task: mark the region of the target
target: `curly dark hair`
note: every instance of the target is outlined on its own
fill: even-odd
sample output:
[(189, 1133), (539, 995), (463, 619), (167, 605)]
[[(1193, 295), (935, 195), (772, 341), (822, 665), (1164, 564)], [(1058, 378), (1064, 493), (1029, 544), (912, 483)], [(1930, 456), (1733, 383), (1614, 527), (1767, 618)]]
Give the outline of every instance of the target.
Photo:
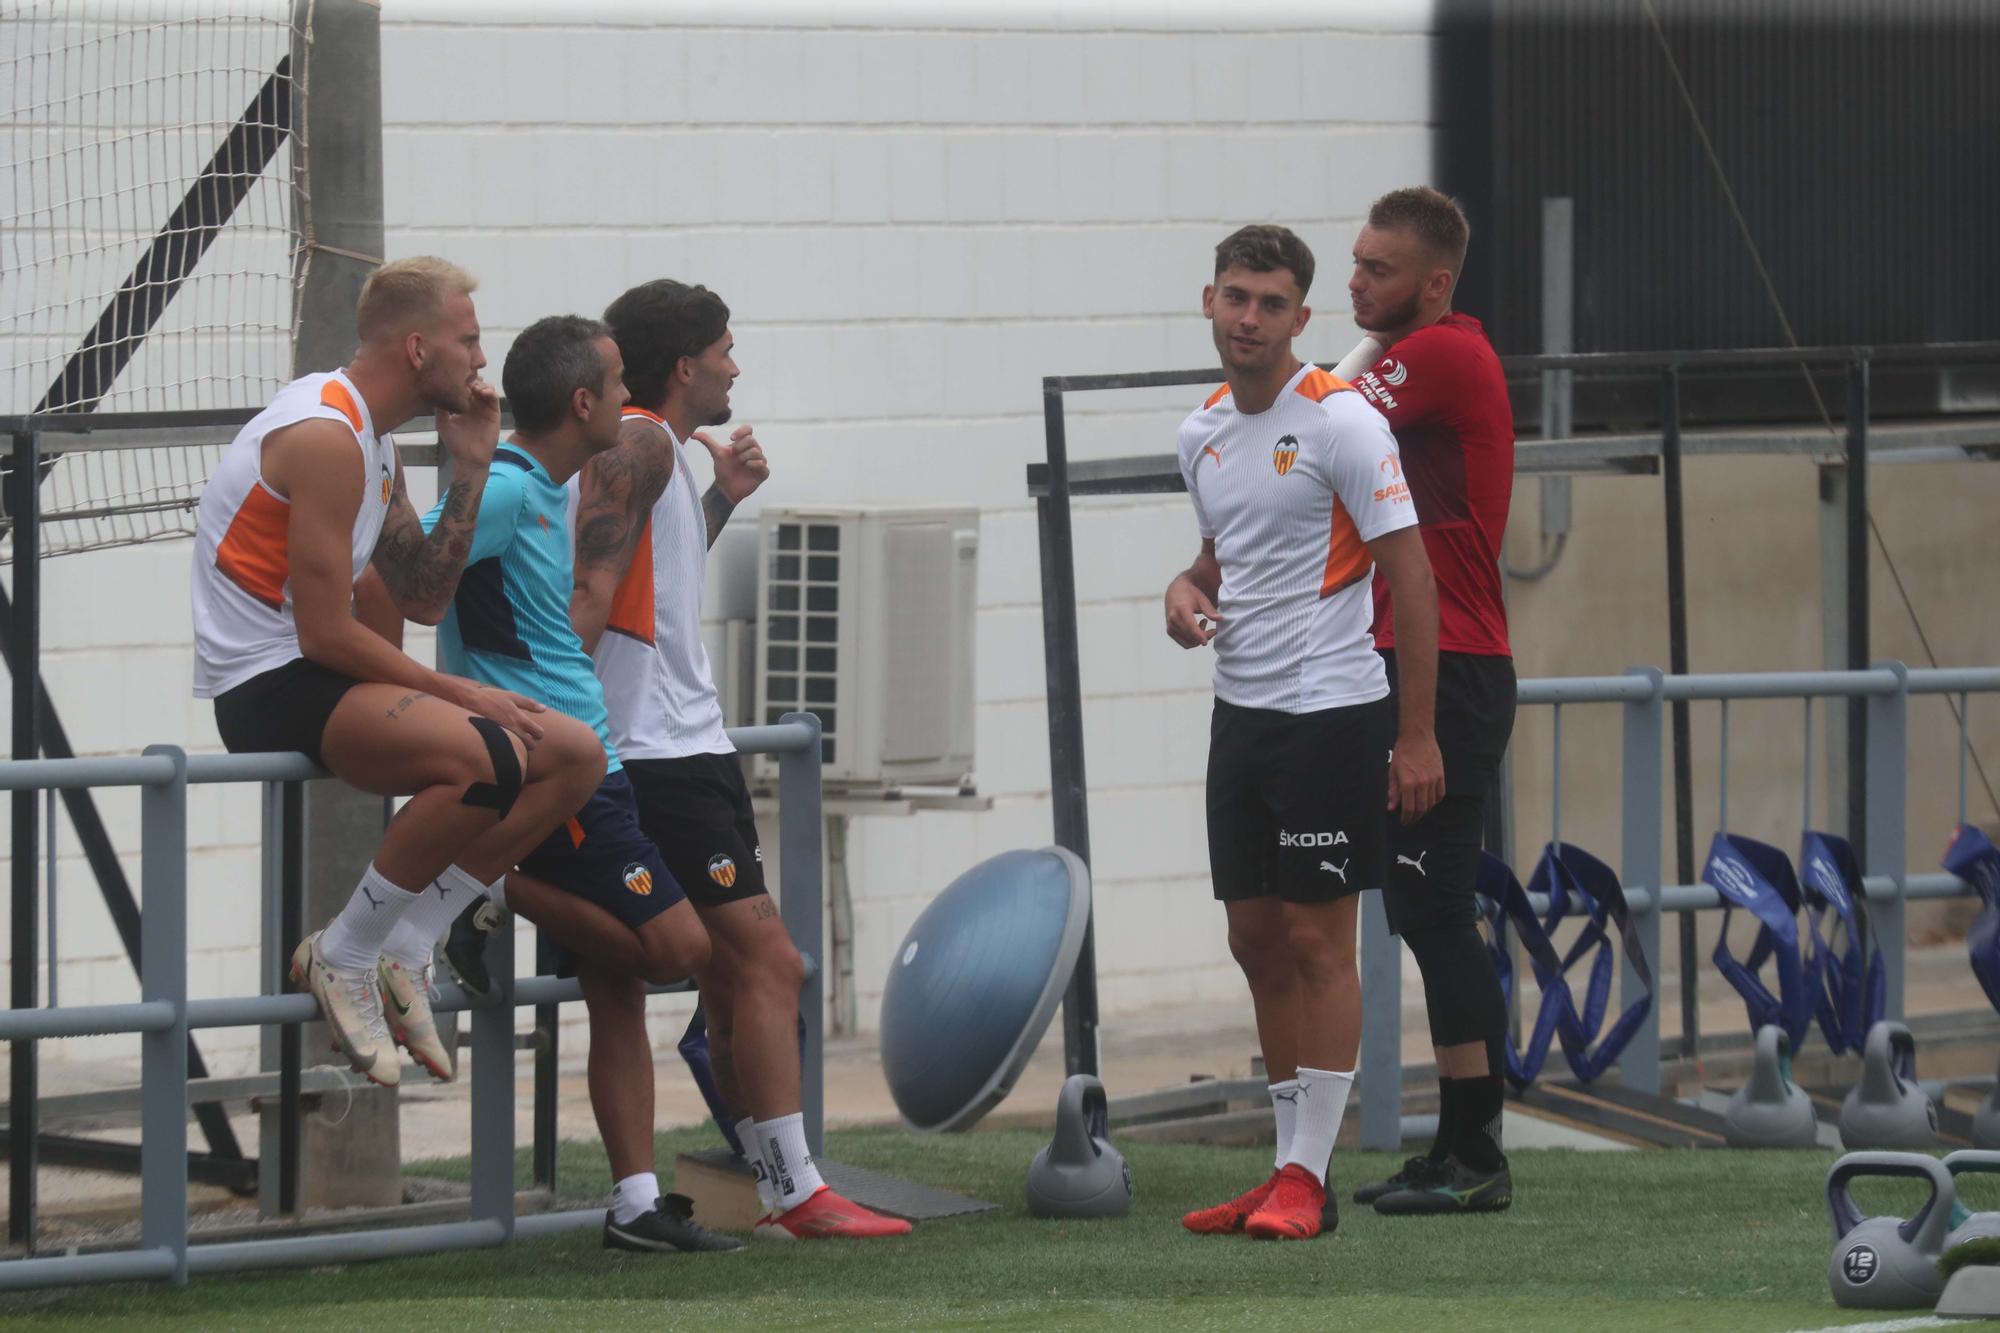
[(1253, 224), (1239, 229), (1217, 245), (1215, 271), (1217, 278), (1232, 265), (1239, 265), (1253, 272), (1270, 272), (1282, 269), (1289, 271), (1296, 281), (1302, 297), (1309, 292), (1315, 273), (1315, 260), (1309, 248), (1291, 229), (1279, 225)]
[(657, 409), (663, 402), (672, 373), (682, 358), (697, 356), (725, 334), (730, 316), (729, 308), (714, 291), (669, 279), (657, 279), (629, 289), (610, 304), (603, 316), (625, 362), (624, 378), (634, 404)]

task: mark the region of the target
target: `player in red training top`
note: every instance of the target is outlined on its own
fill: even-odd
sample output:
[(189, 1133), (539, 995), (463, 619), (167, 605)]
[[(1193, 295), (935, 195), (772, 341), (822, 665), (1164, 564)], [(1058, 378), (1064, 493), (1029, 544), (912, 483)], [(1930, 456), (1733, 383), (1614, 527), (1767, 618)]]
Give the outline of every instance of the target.
[[(1446, 795), (1424, 818), (1411, 825), (1388, 819), (1388, 868), (1384, 899), (1391, 928), (1409, 947), (1422, 973), (1440, 1084), (1440, 1122), (1433, 1148), (1387, 1180), (1357, 1190), (1355, 1199), (1392, 1214), (1499, 1210), (1511, 1203), (1511, 1179), (1500, 1141), (1505, 1005), (1497, 975), (1477, 930), (1474, 881), (1483, 828), (1484, 803), (1512, 731), (1516, 688), (1501, 584), (1500, 551), (1511, 498), (1514, 457), (1512, 412), (1500, 364), (1479, 322), (1450, 305), (1470, 233), (1457, 202), (1428, 187), (1395, 190), (1375, 202), (1355, 245), (1350, 291), (1356, 322), (1384, 351), (1355, 384), (1391, 425), (1437, 588), (1439, 646), (1434, 729), (1445, 763)], [(1375, 641), (1396, 680), (1394, 606), (1380, 574), (1374, 579)]]

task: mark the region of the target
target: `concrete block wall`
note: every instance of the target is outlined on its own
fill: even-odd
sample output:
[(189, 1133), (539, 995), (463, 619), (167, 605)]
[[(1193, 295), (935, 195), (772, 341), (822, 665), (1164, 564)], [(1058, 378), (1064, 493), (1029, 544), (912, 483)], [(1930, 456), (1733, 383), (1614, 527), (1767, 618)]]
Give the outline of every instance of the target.
[[(514, 331), (542, 313), (597, 310), (626, 285), (662, 274), (706, 283), (731, 303), (738, 354), (737, 419), (757, 425), (775, 473), (756, 503), (976, 502), (983, 512), (977, 655), (977, 781), (992, 810), (853, 818), (848, 839), (859, 1025), (873, 1028), (891, 952), (931, 894), (984, 855), (1050, 839), (1036, 537), (1022, 467), (1041, 455), (1041, 376), (1213, 363), (1198, 303), (1213, 243), (1244, 220), (1286, 220), (1324, 257), (1327, 346), (1344, 352), (1340, 261), (1370, 198), (1429, 174), (1427, 10), (1382, 20), (1324, 6), (1252, 5), (1223, 32), (1110, 4), (1051, 19), (949, 7), (874, 10), (881, 23), (755, 7), (773, 26), (647, 26), (617, 7), (594, 6), (600, 25), (465, 24), (447, 7), (385, 15), (385, 149), (391, 253), (442, 252), (485, 276), (478, 304), (496, 365)], [(1209, 667), (1159, 634), (1158, 591), (1193, 551), (1192, 522), (1181, 503), (1087, 507), (1077, 521), (1103, 1002), (1107, 1012), (1239, 992), (1209, 897), (1199, 815)], [(1165, 451), (1195, 391), (1075, 401), (1077, 455)], [(497, 74), (472, 90), (420, 77), (446, 59)]]
[[(737, 420), (756, 424), (775, 473), (756, 503), (972, 502), (982, 509), (977, 662), (978, 785), (991, 810), (854, 819), (850, 839), (860, 1024), (873, 1028), (890, 951), (931, 894), (984, 855), (1050, 840), (1036, 537), (1022, 469), (1042, 454), (1041, 376), (1214, 364), (1198, 301), (1216, 240), (1244, 221), (1284, 220), (1317, 249), (1323, 312), (1305, 341), (1315, 357), (1346, 351), (1342, 257), (1372, 197), (1430, 175), (1428, 7), (1257, 1), (1221, 14), (1113, 1), (1083, 5), (745, 3), (727, 10), (660, 4), (482, 5), (413, 0), (384, 10), (384, 154), (389, 254), (444, 253), (483, 278), (477, 300), (495, 378), (513, 334), (542, 314), (599, 310), (626, 285), (663, 275), (706, 283), (731, 303), (738, 350)], [(1175, 501), (1080, 505), (1076, 526), (1104, 1010), (1241, 995), (1208, 891), (1200, 817), (1209, 665), (1159, 633), (1158, 593), (1195, 547), (1190, 515)], [(67, 558), (47, 566), (48, 677), (81, 752), (114, 752), (161, 740), (214, 748), (210, 711), (187, 698), (186, 545)], [(257, 809), (251, 793), (201, 794), (191, 883), (225, 885), (191, 935), (216, 955), (194, 975), (215, 994), (253, 984)], [(1110, 394), (1071, 403), (1073, 457), (1165, 451), (1197, 392)], [(64, 998), (137, 995), (80, 863), (61, 863)], [(204, 1043), (249, 1061), (255, 1039), (214, 1034)], [(136, 861), (136, 799), (112, 834)]]

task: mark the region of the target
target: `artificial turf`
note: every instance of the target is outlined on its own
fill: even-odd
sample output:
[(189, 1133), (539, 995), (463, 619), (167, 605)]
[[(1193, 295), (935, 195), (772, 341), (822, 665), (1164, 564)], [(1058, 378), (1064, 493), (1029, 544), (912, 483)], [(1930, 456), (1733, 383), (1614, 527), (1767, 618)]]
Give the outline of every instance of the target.
[[(594, 1230), (510, 1247), (304, 1272), (197, 1278), (181, 1291), (134, 1284), (0, 1297), (0, 1324), (10, 1328), (122, 1322), (143, 1327), (234, 1328), (822, 1328), (1257, 1328), (1303, 1320), (1308, 1328), (1639, 1328), (1783, 1330), (1885, 1316), (1833, 1307), (1824, 1281), (1831, 1240), (1822, 1188), (1831, 1153), (1518, 1151), (1514, 1156), (1517, 1204), (1503, 1215), (1393, 1220), (1349, 1204), (1335, 1236), (1304, 1244), (1188, 1235), (1177, 1224), (1182, 1210), (1228, 1197), (1269, 1170), (1269, 1151), (1126, 1144), (1137, 1192), (1129, 1219), (1057, 1223), (1028, 1217), (1022, 1199), (1023, 1170), (1043, 1136), (1009, 1131), (922, 1138), (890, 1129), (830, 1133), (829, 1156), (974, 1194), (1001, 1205), (1001, 1211), (923, 1224), (905, 1241), (755, 1245), (738, 1254), (654, 1257), (604, 1252)], [(609, 1188), (604, 1158), (596, 1143), (564, 1145), (560, 1176), (565, 1194), (588, 1195)], [(1340, 1153), (1337, 1183), (1347, 1187), (1395, 1165), (1384, 1154)], [(661, 1161), (711, 1138), (691, 1131), (661, 1136)], [(427, 1173), (465, 1175), (462, 1162), (427, 1164)], [(1884, 1211), (1906, 1211), (1911, 1199), (1881, 1198)]]

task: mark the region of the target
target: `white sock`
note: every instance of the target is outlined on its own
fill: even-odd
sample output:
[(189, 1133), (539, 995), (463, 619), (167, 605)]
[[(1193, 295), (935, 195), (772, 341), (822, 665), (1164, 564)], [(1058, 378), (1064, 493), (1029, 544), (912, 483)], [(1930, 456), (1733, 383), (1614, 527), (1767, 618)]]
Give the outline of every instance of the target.
[(612, 1194), (611, 1210), (613, 1223), (627, 1224), (656, 1207), (660, 1198), (660, 1191), (657, 1176), (649, 1171), (626, 1177), (616, 1182)]
[(1286, 1155), (1285, 1163), (1299, 1165), (1312, 1172), (1324, 1183), (1327, 1177), (1331, 1153), (1344, 1113), (1355, 1071), (1339, 1072), (1301, 1067), (1296, 1071), (1299, 1092), (1297, 1120), (1290, 1152)]
[(319, 953), (331, 967), (344, 972), (362, 972), (377, 966), (387, 938), (404, 913), (421, 897), (386, 881), (371, 862), (349, 902), (320, 935)]
[(771, 1175), (761, 1147), (761, 1139), (754, 1117), (745, 1116), (734, 1126), (737, 1139), (742, 1144), (747, 1160), (753, 1171), (761, 1209), (766, 1214), (772, 1213), (777, 1201), (771, 1182)]
[(810, 1197), (824, 1184), (806, 1144), (801, 1111), (789, 1115), (756, 1124), (756, 1136), (766, 1158), (778, 1211), (788, 1211)]
[(485, 893), (485, 886), (454, 864), (448, 867), (419, 897), (419, 901), (408, 909), (391, 932), (382, 950), (383, 954), (411, 969), (420, 969), (431, 961), (432, 951), (464, 909)]
[(1272, 1101), (1276, 1130), (1274, 1169), (1281, 1169), (1288, 1159), (1294, 1139), (1299, 1110), (1300, 1090), (1299, 1080), (1295, 1077), (1269, 1086), (1269, 1093)]
[(505, 875), (484, 886), (484, 891), (491, 902), (503, 911), (507, 910), (507, 904), (505, 896)]

